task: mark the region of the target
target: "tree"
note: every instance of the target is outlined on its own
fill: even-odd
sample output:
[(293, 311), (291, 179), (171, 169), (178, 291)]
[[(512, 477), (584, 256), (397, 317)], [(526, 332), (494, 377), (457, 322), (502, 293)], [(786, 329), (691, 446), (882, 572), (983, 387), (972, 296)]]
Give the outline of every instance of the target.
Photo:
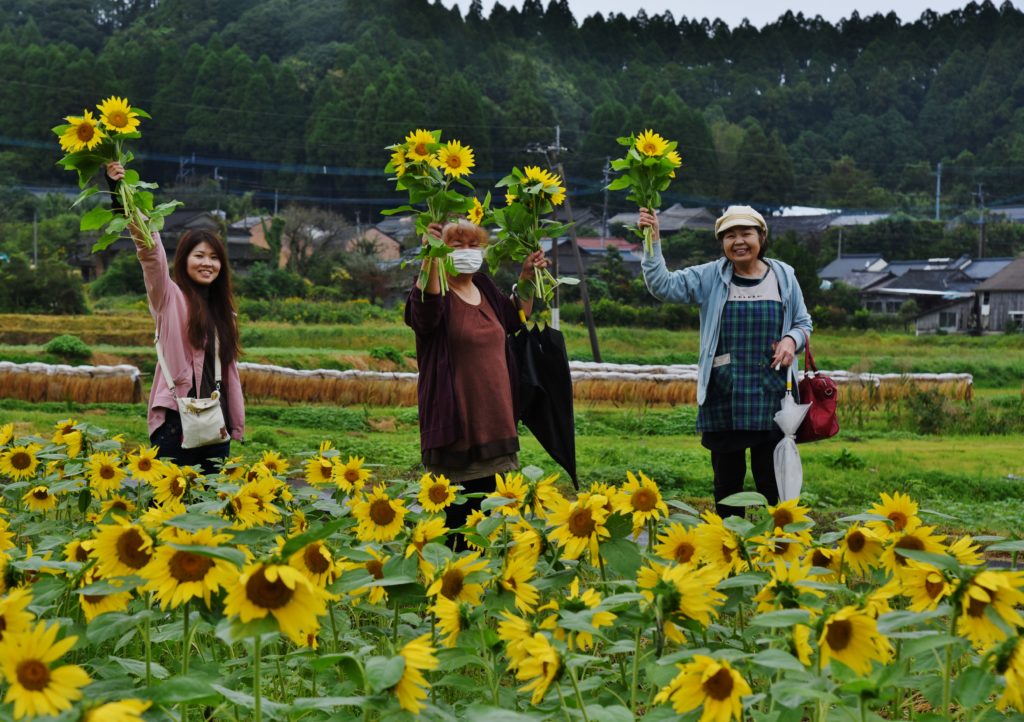
[(283, 247), (282, 252), (286, 257), (286, 268), (293, 270), (303, 276), (307, 276), (312, 266), (320, 262), (320, 254), (333, 248), (339, 248), (350, 232), (350, 226), (344, 218), (332, 212), (316, 208), (290, 206), (282, 213), (285, 224), (283, 234)]

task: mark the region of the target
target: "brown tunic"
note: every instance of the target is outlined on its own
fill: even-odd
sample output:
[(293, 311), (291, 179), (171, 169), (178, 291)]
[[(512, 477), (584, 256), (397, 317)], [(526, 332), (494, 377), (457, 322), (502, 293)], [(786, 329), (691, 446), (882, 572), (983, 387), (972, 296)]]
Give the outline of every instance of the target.
[(506, 332), (486, 297), (482, 295), (480, 305), (471, 305), (452, 292), (448, 334), (450, 343), (452, 374), (456, 403), (462, 428), (457, 441), (440, 450), (430, 465), (435, 473), (446, 472), (453, 481), (475, 478), (517, 467), (515, 455), (519, 448), (517, 429), (513, 412), (512, 389), (507, 382), (508, 372), (505, 350)]

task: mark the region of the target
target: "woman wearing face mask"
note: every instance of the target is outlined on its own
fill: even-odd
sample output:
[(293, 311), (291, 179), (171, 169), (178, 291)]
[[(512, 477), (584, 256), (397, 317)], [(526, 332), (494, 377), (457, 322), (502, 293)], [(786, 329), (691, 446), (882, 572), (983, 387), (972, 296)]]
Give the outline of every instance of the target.
[(750, 450), (751, 468), (757, 490), (773, 505), (779, 501), (772, 454), (782, 434), (773, 419), (785, 392), (787, 371), (810, 336), (812, 325), (796, 275), (790, 265), (765, 257), (768, 230), (763, 216), (749, 206), (730, 206), (716, 222), (715, 231), (724, 253), (717, 261), (669, 272), (662, 255), (657, 216), (641, 208), (639, 226), (653, 229), (654, 257), (642, 259), (642, 268), (649, 291), (660, 300), (700, 304), (700, 341), (697, 394), (698, 405), (697, 430), (702, 432), (702, 443), (711, 453), (716, 504), (719, 516), (742, 515), (744, 509), (721, 504), (722, 499), (742, 490), (746, 471), (746, 449)]
[[(208, 398), (218, 388), (225, 424), (221, 443), (183, 450), (181, 421), (176, 401), (164, 379), (163, 370), (158, 362), (149, 398), (148, 425), (151, 443), (159, 447), (160, 455), (179, 465), (200, 466), (207, 475), (217, 470), (213, 460), (230, 457), (230, 440), (243, 438), (245, 420), (244, 401), (236, 362), (240, 349), (229, 263), (224, 243), (216, 234), (205, 230), (189, 230), (183, 234), (176, 249), (172, 279), (169, 273), (167, 257), (158, 233), (154, 232), (152, 248), (147, 247), (139, 230), (133, 226), (131, 230), (144, 276), (150, 312), (155, 321), (162, 355), (179, 398), (194, 397)], [(121, 164), (112, 163), (107, 166), (107, 175), (115, 183), (125, 176)], [(217, 377), (215, 353), (219, 341), (221, 377)]]
[[(467, 493), (495, 491), (495, 474), (517, 469), (519, 444), (516, 424), (517, 371), (507, 338), (520, 324), (516, 303), (512, 297), (502, 294), (489, 276), (480, 272), (488, 234), (483, 228), (463, 220), (443, 226), (433, 224), (428, 231), (453, 248), (452, 260), (457, 273), (448, 277), (449, 293), (441, 296), (436, 264), (432, 264), (426, 287), (421, 289), (418, 278), (405, 306), (405, 321), (415, 332), (419, 373), (418, 392), (422, 463), (430, 473), (445, 475)], [(534, 271), (548, 266), (542, 250), (525, 258), (519, 278), (522, 311), (529, 317), (533, 299), (524, 297), (531, 290)], [(445, 522), (451, 530), (462, 526), (470, 513), (480, 507), (480, 498), (447, 509)]]

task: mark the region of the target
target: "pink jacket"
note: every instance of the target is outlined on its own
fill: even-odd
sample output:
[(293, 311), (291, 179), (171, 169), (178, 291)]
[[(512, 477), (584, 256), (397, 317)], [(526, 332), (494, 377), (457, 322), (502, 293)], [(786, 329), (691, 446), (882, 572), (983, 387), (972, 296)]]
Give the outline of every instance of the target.
[[(179, 397), (186, 397), (193, 386), (193, 379), (202, 379), (205, 350), (191, 347), (187, 334), (188, 308), (184, 293), (170, 278), (167, 257), (158, 233), (153, 233), (154, 248), (138, 247), (137, 252), (143, 271), (150, 311), (155, 320), (162, 350)], [(230, 430), (230, 437), (243, 440), (245, 420), (244, 402), (237, 365), (234, 361), (222, 368), (222, 386), (227, 394)], [(150, 435), (165, 422), (166, 409), (177, 410), (177, 405), (164, 379), (158, 363), (154, 376), (149, 402), (148, 427)]]

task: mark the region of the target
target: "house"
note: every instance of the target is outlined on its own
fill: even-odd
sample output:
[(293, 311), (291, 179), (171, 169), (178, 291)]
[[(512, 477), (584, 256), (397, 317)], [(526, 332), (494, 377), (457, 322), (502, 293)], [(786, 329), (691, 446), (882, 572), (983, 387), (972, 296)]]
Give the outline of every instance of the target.
[[(589, 273), (593, 267), (601, 263), (610, 248), (614, 247), (618, 251), (627, 270), (634, 276), (639, 275), (642, 252), (640, 244), (627, 241), (621, 238), (578, 237), (577, 242), (584, 271)], [(559, 237), (557, 242), (558, 275), (579, 277), (579, 270), (569, 237)], [(542, 239), (541, 247), (553, 262), (552, 245), (551, 239)]]
[[(687, 208), (678, 203), (666, 209), (659, 210), (657, 214), (661, 233), (666, 236), (676, 233), (683, 229), (688, 229), (702, 231), (713, 231), (716, 217), (704, 207)], [(609, 227), (622, 226), (631, 226), (636, 224), (638, 216), (637, 210), (617, 214), (608, 220)]]
[(960, 298), (937, 305), (922, 313), (915, 318), (915, 334), (920, 335), (940, 332), (947, 333), (965, 333), (976, 327), (976, 321), (978, 313), (977, 304), (977, 295), (969, 298)]
[(353, 236), (345, 241), (343, 247), (346, 252), (353, 252), (362, 244), (371, 244), (378, 259), (382, 261), (395, 261), (400, 259), (402, 248), (401, 244), (394, 238), (384, 233), (376, 227), (370, 227), (360, 236)]
[(1024, 330), (1024, 256), (1019, 256), (997, 273), (979, 285), (974, 289), (978, 297), (980, 323), (982, 331), (1003, 332), (1010, 328)]
[(990, 216), (990, 220), (1003, 220), (1015, 223), (1024, 223), (1024, 206), (1006, 206), (998, 207), (989, 208)]
[(774, 216), (766, 218), (770, 236), (778, 237), (787, 233), (793, 233), (801, 237), (814, 237), (822, 235), (831, 225), (838, 214), (834, 212), (799, 215)]
[(891, 214), (885, 213), (872, 213), (868, 212), (858, 213), (852, 213), (842, 212), (831, 221), (830, 226), (838, 228), (868, 225), (885, 220), (891, 217)]
[(818, 276), (823, 280), (831, 282), (841, 281), (849, 283), (853, 274), (872, 273), (882, 272), (887, 268), (888, 264), (880, 254), (874, 253), (864, 253), (860, 254), (846, 254), (835, 259), (818, 271)]
[(920, 309), (927, 311), (933, 310), (939, 306), (954, 300), (973, 298), (973, 290), (978, 283), (959, 268), (945, 268), (941, 269), (918, 269), (910, 270), (883, 283), (870, 287), (861, 293), (862, 303), (868, 310), (879, 313), (897, 313), (902, 305), (909, 299), (914, 299)]
[(383, 218), (372, 226), (386, 236), (396, 241), (404, 248), (418, 246), (416, 235), (416, 214), (410, 214), (381, 217)]

